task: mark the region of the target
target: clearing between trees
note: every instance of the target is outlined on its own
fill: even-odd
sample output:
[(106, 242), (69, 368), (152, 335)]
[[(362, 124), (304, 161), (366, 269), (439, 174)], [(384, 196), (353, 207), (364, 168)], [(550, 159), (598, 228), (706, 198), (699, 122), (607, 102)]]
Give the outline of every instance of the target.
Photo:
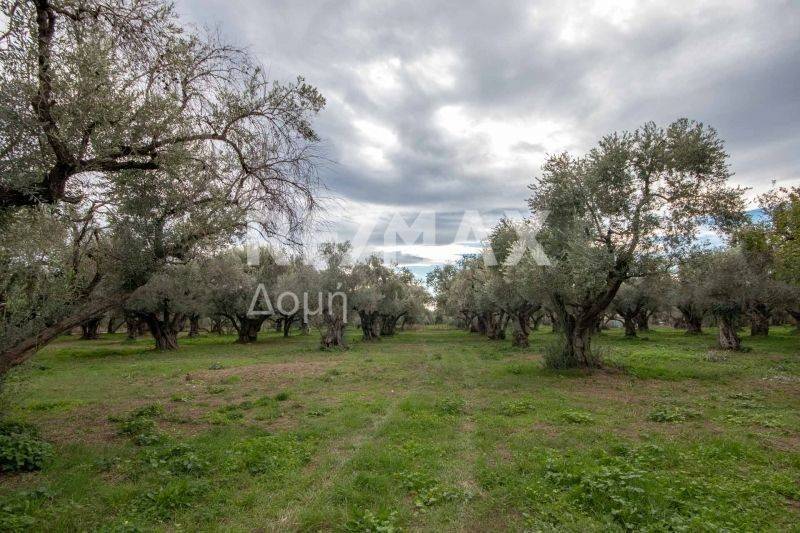
[(2, 399), (8, 418), (32, 425), (54, 449), (42, 453), (42, 471), (2, 476), (0, 487), (0, 529), (97, 530), (117, 531), (202, 529), (231, 530), (512, 530), (737, 529), (795, 529), (800, 520), (800, 361), (796, 337), (788, 327), (776, 327), (767, 338), (742, 336), (747, 353), (715, 351), (715, 330), (691, 337), (678, 330), (657, 328), (639, 338), (627, 339), (621, 329), (602, 332), (595, 343), (607, 353), (608, 369), (589, 374), (579, 370), (545, 370), (540, 355), (555, 338), (549, 331), (532, 331), (528, 349), (453, 329), (430, 327), (369, 343), (354, 339), (347, 351), (320, 351), (318, 336), (267, 333), (255, 344), (234, 344), (231, 336), (203, 335), (182, 340), (182, 351), (153, 352), (151, 338), (127, 342), (122, 334), (103, 335), (93, 342), (64, 336), (8, 375)]

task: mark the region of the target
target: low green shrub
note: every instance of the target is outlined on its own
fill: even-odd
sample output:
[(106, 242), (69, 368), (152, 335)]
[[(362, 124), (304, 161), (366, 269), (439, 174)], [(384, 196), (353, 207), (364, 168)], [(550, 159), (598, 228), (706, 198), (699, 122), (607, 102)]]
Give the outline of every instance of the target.
[(134, 501), (136, 511), (146, 516), (161, 520), (169, 519), (177, 512), (191, 507), (200, 501), (207, 489), (206, 484), (184, 478), (180, 478), (161, 486), (157, 489), (145, 492)]
[(463, 399), (453, 397), (455, 398), (445, 398), (436, 402), (436, 409), (439, 413), (447, 415), (455, 415), (463, 413), (465, 403)]
[(152, 468), (161, 473), (169, 475), (180, 474), (201, 475), (208, 471), (210, 463), (202, 457), (198, 451), (188, 444), (181, 443), (167, 446), (163, 448), (154, 450), (149, 450), (145, 455), (145, 462)]
[(562, 414), (563, 420), (569, 423), (578, 424), (589, 424), (595, 421), (591, 414), (585, 412), (579, 411), (567, 411)]
[(501, 403), (498, 409), (499, 413), (505, 416), (516, 416), (531, 412), (534, 410), (534, 405), (532, 401), (525, 399), (519, 399), (515, 400), (509, 400)]
[(19, 492), (1, 500), (0, 501), (0, 531), (31, 531), (36, 525), (36, 520), (33, 514), (45, 504), (51, 500), (54, 496), (48, 489), (42, 488), (32, 490)]
[(397, 512), (393, 511), (387, 514), (376, 514), (369, 510), (358, 511), (355, 516), (347, 522), (344, 528), (345, 531), (355, 533), (396, 533), (402, 531), (398, 524)]
[(118, 434), (129, 436), (137, 445), (144, 446), (149, 446), (163, 442), (164, 436), (158, 432), (154, 418), (161, 416), (163, 413), (163, 407), (158, 404), (152, 404), (137, 409), (133, 411), (126, 416), (121, 418), (117, 417), (109, 417), (111, 421), (118, 422)]
[(419, 510), (434, 506), (440, 503), (471, 499), (471, 494), (459, 489), (444, 486), (427, 473), (416, 471), (412, 472), (400, 472), (397, 475), (403, 488), (410, 492), (413, 497), (415, 507)]
[(308, 444), (291, 435), (267, 435), (244, 440), (235, 445), (228, 459), (228, 467), (234, 471), (247, 471), (253, 475), (265, 475), (279, 476), (289, 471), (300, 467), (310, 461), (310, 450)]
[(33, 471), (41, 469), (46, 459), (52, 455), (52, 446), (39, 438), (37, 430), (29, 424), (11, 421), (0, 422), (0, 471), (9, 472)]
[(692, 419), (700, 418), (701, 414), (700, 412), (692, 409), (668, 406), (656, 409), (648, 414), (648, 420), (656, 422), (668, 423), (675, 422), (683, 422)]

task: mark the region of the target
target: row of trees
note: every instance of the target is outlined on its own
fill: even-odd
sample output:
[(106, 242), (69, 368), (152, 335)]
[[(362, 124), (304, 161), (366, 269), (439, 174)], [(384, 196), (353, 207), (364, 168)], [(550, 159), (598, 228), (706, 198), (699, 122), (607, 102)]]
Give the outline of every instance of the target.
[[(244, 251), (237, 249), (162, 269), (108, 315), (110, 325), (124, 317), (130, 336), (135, 336), (143, 323), (153, 337), (157, 350), (178, 349), (178, 334), (188, 326), (190, 337), (198, 333), (200, 320), (207, 317), (218, 331), (226, 325), (236, 330), (238, 343), (256, 342), (264, 323), (269, 319), (287, 336), (294, 325), (307, 332), (311, 326), (320, 330), (322, 347), (346, 347), (345, 332), (348, 324), (359, 323), (365, 340), (370, 341), (395, 334), (398, 324), (408, 325), (425, 320), (428, 293), (407, 269), (388, 267), (377, 255), (352, 265), (346, 256), (348, 245), (325, 244), (322, 248), (323, 269), (316, 269), (297, 258), (286, 263), (277, 263), (267, 249), (261, 249), (258, 265), (249, 265)], [(102, 314), (83, 322), (84, 333), (97, 330)], [(90, 340), (96, 335), (83, 335)]]
[[(542, 177), (531, 186), (532, 219), (515, 224), (505, 219), (491, 232), (484, 257), (466, 257), (458, 264), (438, 268), (429, 275), (428, 283), (435, 291), (438, 311), (491, 339), (504, 338), (507, 324), (512, 326), (514, 345), (526, 346), (528, 334), (546, 316), (562, 338), (554, 365), (593, 367), (601, 363), (591, 349), (592, 336), (610, 319), (620, 320), (629, 336), (646, 327), (654, 313), (677, 314), (689, 333), (700, 333), (704, 320), (713, 320), (719, 327), (719, 347), (737, 350), (741, 345), (737, 330), (748, 319), (754, 334), (767, 335), (770, 321), (787, 313), (800, 319), (800, 277), (797, 268), (800, 216), (799, 189), (779, 189), (759, 198), (762, 207), (755, 218), (744, 212), (743, 190), (726, 185), (730, 174), (722, 142), (712, 128), (682, 118), (663, 130), (650, 122), (635, 132), (608, 135), (583, 158), (560, 154), (547, 159)], [(727, 241), (727, 247), (703, 249), (698, 243), (699, 230), (709, 226)]]

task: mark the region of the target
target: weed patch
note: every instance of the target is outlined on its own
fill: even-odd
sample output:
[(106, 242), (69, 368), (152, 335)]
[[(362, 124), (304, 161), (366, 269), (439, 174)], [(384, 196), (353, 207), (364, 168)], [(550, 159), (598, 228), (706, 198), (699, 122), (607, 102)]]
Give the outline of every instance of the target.
[(647, 417), (650, 421), (665, 423), (683, 422), (701, 417), (701, 413), (696, 410), (685, 408), (667, 406), (665, 407), (657, 408), (649, 413)]
[(40, 439), (38, 433), (34, 427), (28, 424), (6, 421), (0, 423), (0, 472), (12, 472), (33, 471), (41, 469), (45, 462), (53, 453), (52, 445)]
[(310, 446), (296, 437), (289, 435), (267, 435), (245, 440), (237, 444), (232, 451), (228, 459), (228, 468), (234, 471), (246, 471), (253, 475), (267, 475), (273, 477), (278, 477), (289, 471), (300, 467), (310, 461)]
[(162, 521), (168, 519), (177, 512), (196, 505), (207, 490), (207, 484), (185, 478), (181, 478), (169, 482), (153, 490), (147, 491), (138, 497), (134, 502), (134, 507), (137, 512), (148, 517)]
[(509, 400), (501, 403), (497, 411), (502, 415), (512, 417), (532, 412), (535, 408), (534, 404), (531, 400), (523, 399), (519, 399), (515, 400)]
[(162, 442), (165, 436), (158, 432), (155, 419), (163, 414), (163, 407), (157, 403), (134, 410), (124, 418), (110, 417), (109, 420), (118, 424), (118, 433), (121, 435), (129, 436), (135, 444), (142, 446), (149, 446)]

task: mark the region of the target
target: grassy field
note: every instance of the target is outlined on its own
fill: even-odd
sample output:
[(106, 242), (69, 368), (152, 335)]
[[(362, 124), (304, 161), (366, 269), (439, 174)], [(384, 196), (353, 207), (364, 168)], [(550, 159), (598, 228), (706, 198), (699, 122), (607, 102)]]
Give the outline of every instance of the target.
[(608, 351), (609, 369), (591, 374), (544, 371), (539, 354), (554, 335), (545, 331), (533, 334), (531, 349), (521, 350), (457, 330), (429, 329), (398, 334), (373, 345), (354, 341), (349, 352), (321, 352), (315, 335), (284, 339), (270, 333), (254, 346), (234, 345), (232, 336), (183, 339), (179, 353), (153, 353), (149, 338), (128, 344), (117, 334), (93, 342), (64, 337), (7, 378), (1, 400), (8, 417), (34, 423), (56, 451), (41, 472), (0, 476), (0, 529), (140, 531), (144, 530), (334, 530), (357, 531), (427, 530), (432, 531), (547, 530), (800, 530), (800, 338), (779, 327), (766, 339), (743, 339), (749, 353), (727, 354), (713, 351), (713, 330), (701, 337), (686, 337), (680, 331), (659, 330), (637, 340), (625, 340), (619, 331), (604, 332), (597, 343)]

